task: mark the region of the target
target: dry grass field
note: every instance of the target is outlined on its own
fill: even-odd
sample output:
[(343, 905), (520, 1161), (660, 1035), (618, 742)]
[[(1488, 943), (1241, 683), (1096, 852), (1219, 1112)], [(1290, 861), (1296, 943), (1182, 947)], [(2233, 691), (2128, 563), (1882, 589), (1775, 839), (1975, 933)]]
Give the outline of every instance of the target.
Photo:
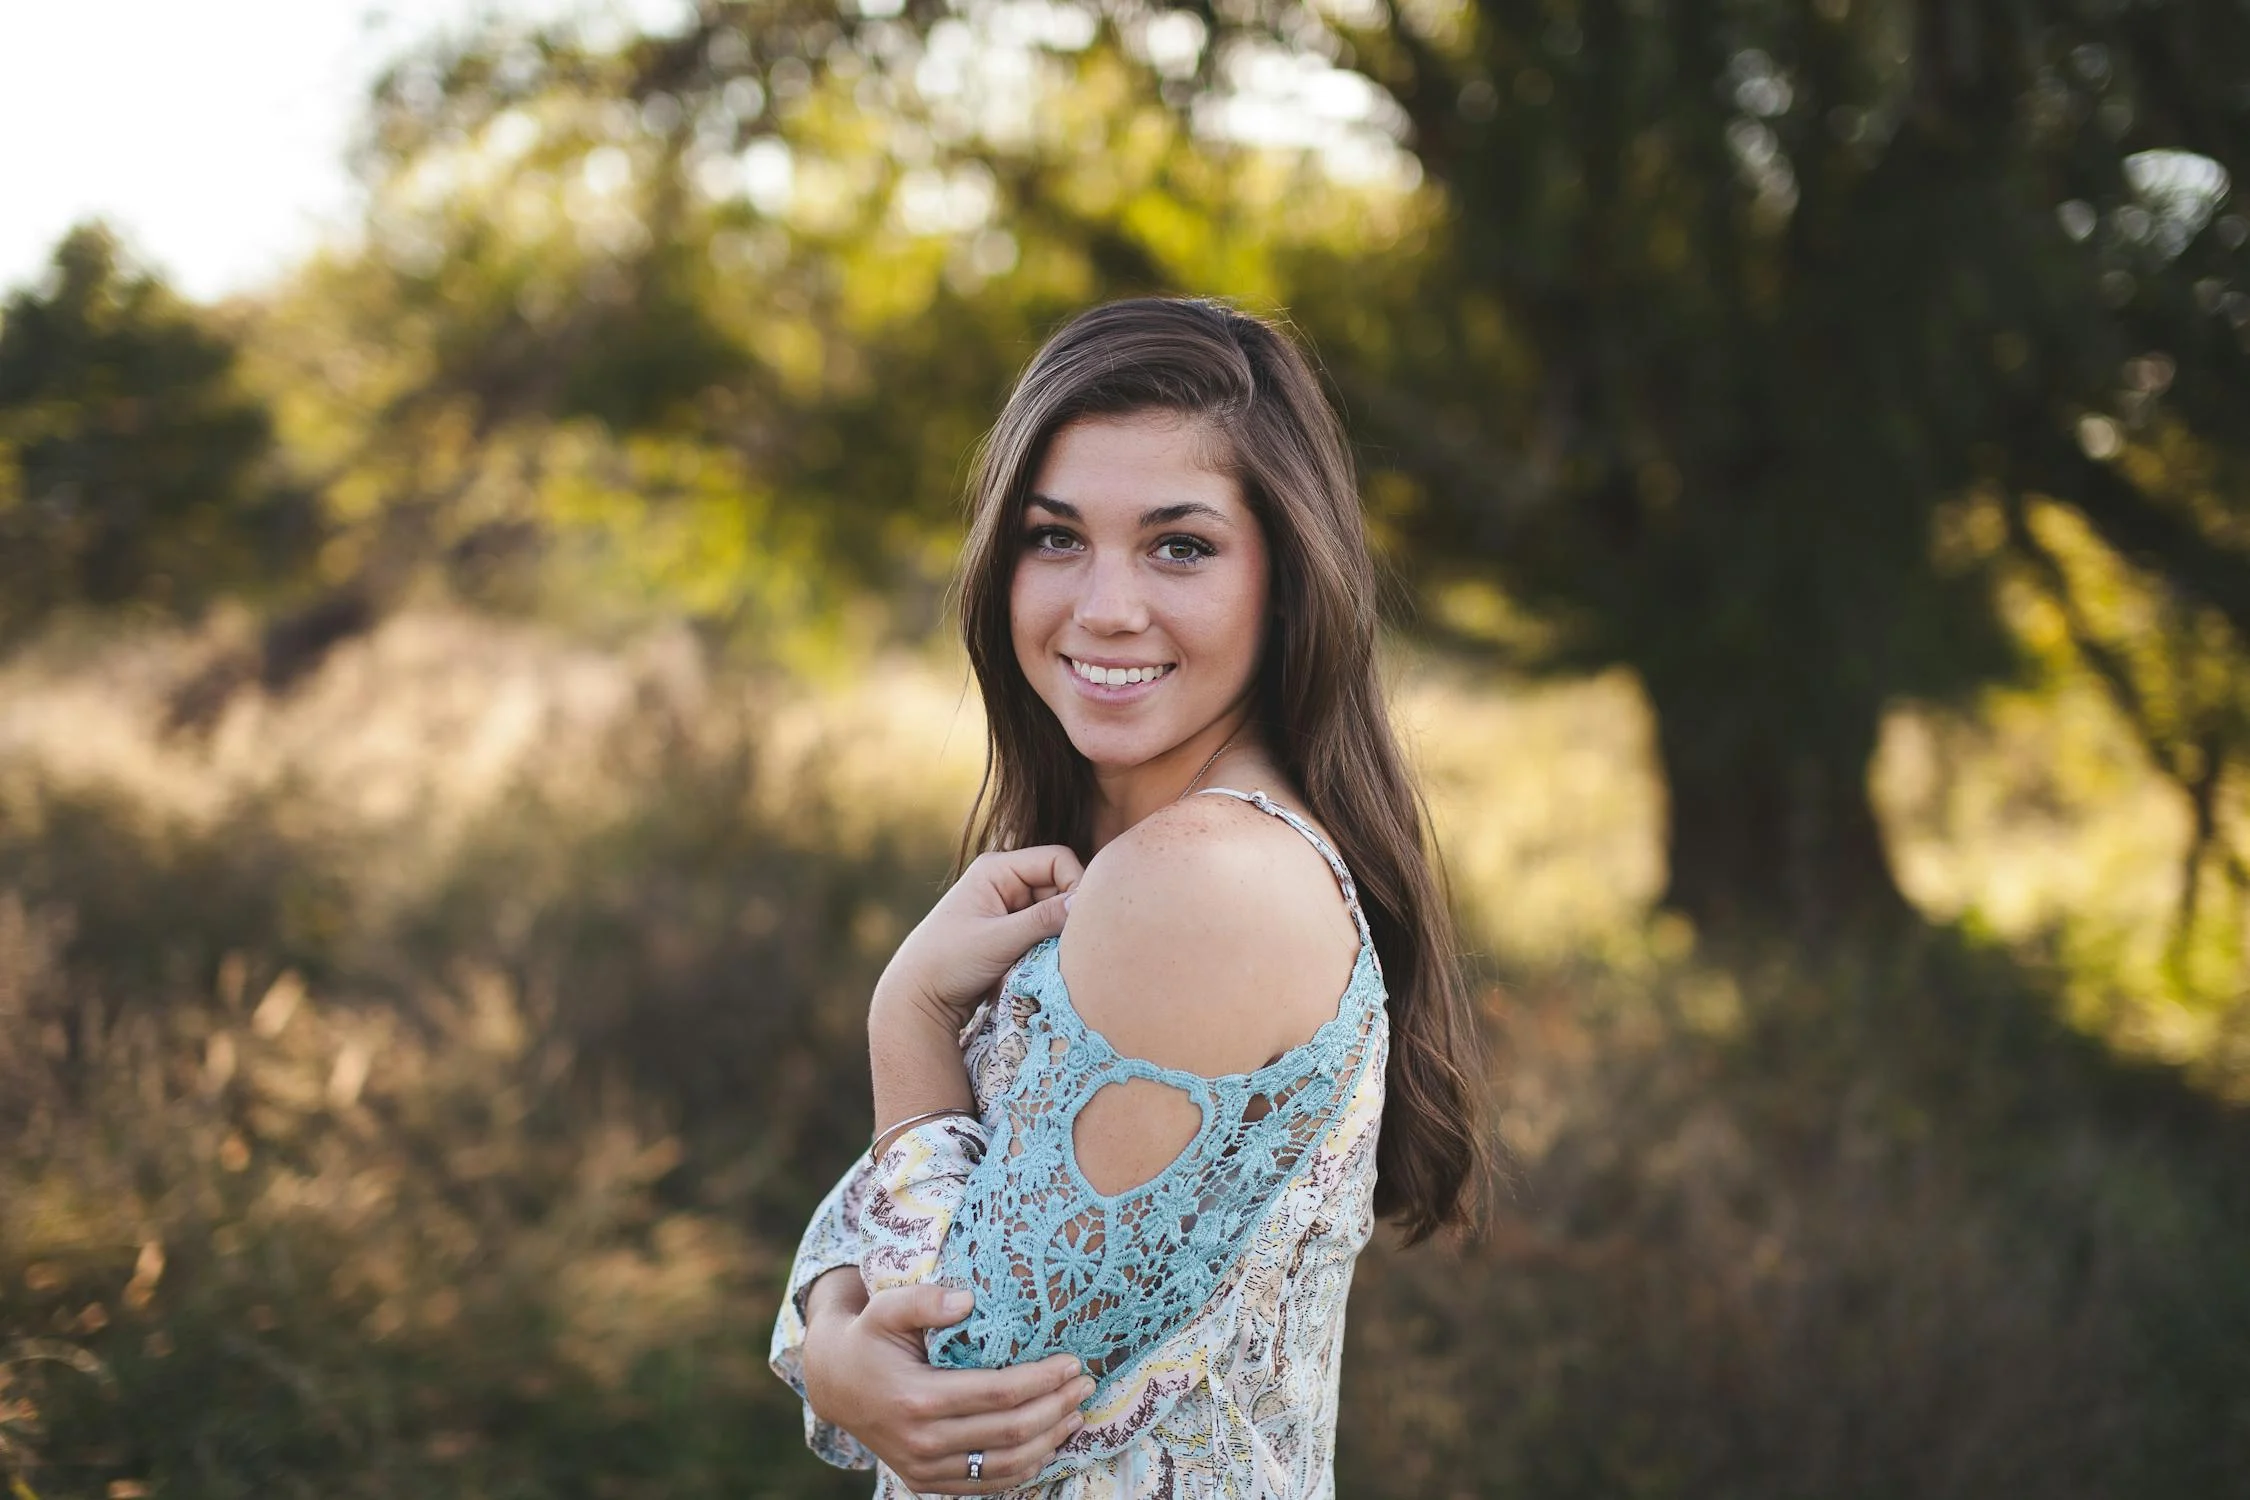
[[(685, 629), (600, 645), (460, 614), (412, 612), (345, 648), (287, 698), (240, 692), (205, 720), (170, 728), (181, 693), (233, 649), (240, 626), (129, 637), (58, 634), (0, 668), (0, 1418), (0, 1471), (20, 1497), (815, 1497), (865, 1493), (807, 1456), (763, 1349), (795, 1228), (866, 1130), (860, 1006), (887, 952), (934, 895), (980, 766), (980, 722), (953, 657), (901, 655), (826, 681), (717, 665)], [(2090, 696), (1994, 697), (1977, 715), (1897, 715), (1874, 776), (1902, 883), (1934, 923), (1911, 951), (1814, 954), (1713, 945), (1652, 907), (1663, 873), (1648, 719), (1630, 679), (1494, 685), (1400, 649), (1391, 661), (1401, 727), (1423, 772), (1493, 1027), (1495, 1113), (1514, 1157), (1487, 1233), (1470, 1244), (1369, 1253), (1353, 1306), (1339, 1491), (1346, 1496), (2119, 1496), (2215, 1494), (2250, 1466), (2250, 1212), (2243, 1179), (2250, 1029), (2239, 900), (2174, 942), (2184, 818)]]

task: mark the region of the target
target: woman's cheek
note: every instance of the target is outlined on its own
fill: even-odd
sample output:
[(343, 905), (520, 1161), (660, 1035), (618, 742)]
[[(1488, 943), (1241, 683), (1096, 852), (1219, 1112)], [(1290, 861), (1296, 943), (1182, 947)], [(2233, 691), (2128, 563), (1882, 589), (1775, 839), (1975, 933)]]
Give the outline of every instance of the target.
[(1223, 605), (1197, 612), (1189, 633), (1206, 663), (1223, 670), (1212, 675), (1224, 677), (1238, 692), (1255, 673), (1262, 643), (1259, 629), (1262, 611), (1254, 597), (1255, 587), (1249, 580), (1243, 580), (1239, 589), (1226, 590)]
[(1012, 642), (1020, 664), (1029, 672), (1034, 662), (1044, 656), (1048, 636), (1042, 603), (1036, 588), (1025, 580), (1020, 572), (1010, 594), (1010, 618)]

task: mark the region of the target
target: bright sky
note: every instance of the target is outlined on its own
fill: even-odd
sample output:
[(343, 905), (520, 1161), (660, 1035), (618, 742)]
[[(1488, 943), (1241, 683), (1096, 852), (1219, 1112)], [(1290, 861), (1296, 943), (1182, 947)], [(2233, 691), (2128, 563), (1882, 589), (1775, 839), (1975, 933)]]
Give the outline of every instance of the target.
[(491, 11), (548, 14), (607, 8), (671, 15), (678, 7), (653, 0), (594, 7), (560, 0), (124, 0), (89, 4), (14, 0), (0, 4), (0, 290), (36, 278), (55, 243), (74, 221), (106, 217), (136, 251), (193, 298), (206, 299), (255, 286), (355, 217), (353, 187), (343, 157), (368, 84), (410, 42)]
[[(132, 250), (193, 299), (207, 300), (254, 288), (358, 220), (356, 188), (345, 165), (345, 151), (374, 77), (411, 45), (489, 14), (592, 18), (600, 32), (621, 40), (629, 25), (671, 31), (688, 14), (689, 0), (101, 0), (0, 0), (0, 293), (36, 279), (70, 225), (98, 215), (120, 232)], [(1369, 125), (1372, 93), (1357, 76), (1269, 51), (1249, 60), (1218, 125), (1238, 141), (1320, 146), (1346, 176), (1381, 176), (1406, 158)], [(1150, 27), (1148, 47), (1159, 68), (1191, 64), (1201, 35), (1180, 36)]]

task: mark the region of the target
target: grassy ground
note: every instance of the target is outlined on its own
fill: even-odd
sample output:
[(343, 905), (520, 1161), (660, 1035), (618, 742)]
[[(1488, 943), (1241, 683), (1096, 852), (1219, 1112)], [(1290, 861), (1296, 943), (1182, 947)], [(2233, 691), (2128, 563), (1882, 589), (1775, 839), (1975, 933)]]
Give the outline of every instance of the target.
[[(904, 658), (826, 685), (712, 670), (685, 633), (598, 648), (457, 616), (417, 614), (346, 650), (286, 702), (241, 697), (205, 726), (167, 731), (168, 705), (226, 637), (57, 638), (0, 671), (0, 1142), (0, 1472), (33, 1496), (815, 1497), (866, 1492), (804, 1453), (794, 1404), (762, 1364), (780, 1274), (805, 1211), (865, 1136), (864, 992), (892, 945), (932, 897), (978, 768), (979, 728), (954, 666)], [(2217, 919), (2180, 955), (2161, 924), (2178, 892), (2163, 794), (2096, 714), (2068, 700), (2002, 701), (1977, 720), (1900, 717), (1877, 776), (1908, 891), (1947, 925), (1875, 951), (1722, 950), (1647, 908), (1662, 879), (1646, 720), (1627, 681), (1493, 688), (1400, 658), (1400, 719), (1425, 769), (1498, 1040), (1494, 1100), (1518, 1167), (1477, 1244), (1368, 1254), (1352, 1308), (1339, 1488), (1345, 1496), (2178, 1496), (2219, 1494), (2250, 1465), (2250, 1254), (2244, 972)]]

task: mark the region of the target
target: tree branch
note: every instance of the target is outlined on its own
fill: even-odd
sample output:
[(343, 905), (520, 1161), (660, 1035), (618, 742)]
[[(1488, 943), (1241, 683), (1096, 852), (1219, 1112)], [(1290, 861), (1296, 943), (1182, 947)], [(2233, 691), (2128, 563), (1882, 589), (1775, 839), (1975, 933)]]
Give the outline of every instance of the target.
[(2250, 644), (2250, 559), (2203, 536), (2192, 524), (2164, 510), (2110, 465), (2089, 458), (2061, 440), (2050, 440), (2043, 462), (2034, 465), (2028, 475), (2035, 487), (2078, 506), (2109, 545), (2126, 557), (2142, 562), (2221, 612), (2244, 643)]

